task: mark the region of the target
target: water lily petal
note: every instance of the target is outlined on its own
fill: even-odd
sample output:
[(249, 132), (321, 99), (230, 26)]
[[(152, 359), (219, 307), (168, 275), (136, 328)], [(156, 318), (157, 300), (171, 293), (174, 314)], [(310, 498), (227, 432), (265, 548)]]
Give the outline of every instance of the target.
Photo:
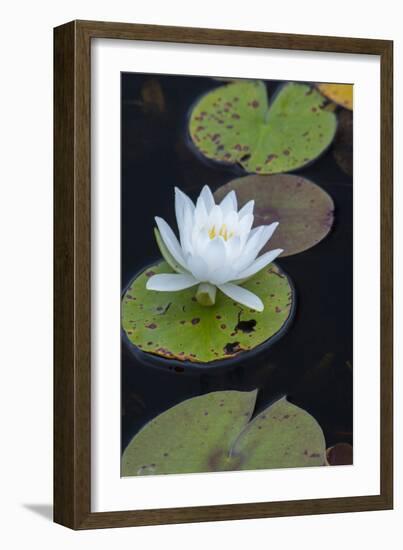
[(213, 228), (214, 227), (217, 233), (220, 229), (223, 223), (223, 213), (221, 209), (218, 205), (214, 205), (211, 209), (209, 213), (209, 217), (208, 224), (209, 228)]
[(241, 240), (239, 236), (235, 236), (230, 239), (226, 242), (227, 254), (228, 261), (233, 265), (233, 262), (238, 259), (239, 256), (241, 252)]
[(234, 279), (234, 273), (233, 269), (231, 265), (225, 265), (227, 266), (220, 267), (214, 270), (209, 273), (209, 279), (208, 279), (210, 283), (216, 286), (223, 284)]
[(253, 242), (249, 243), (249, 238), (247, 242), (245, 249), (252, 252), (250, 261), (254, 260), (269, 240), (273, 234), (278, 225), (278, 222), (275, 222), (267, 226), (260, 226), (261, 230), (254, 235)]
[(179, 231), (183, 225), (183, 221), (185, 208), (189, 208), (192, 212), (195, 207), (191, 199), (177, 187), (175, 187), (175, 212)]
[(162, 238), (167, 248), (176, 261), (184, 268), (186, 269), (186, 263), (183, 256), (182, 252), (181, 247), (174, 233), (166, 221), (159, 217), (155, 217), (155, 220)]
[(206, 261), (202, 257), (198, 256), (189, 256), (187, 260), (187, 264), (189, 269), (191, 273), (197, 280), (202, 281), (206, 281), (207, 279), (209, 270)]
[(254, 200), (250, 200), (244, 205), (238, 213), (239, 219), (240, 221), (245, 215), (249, 214), (253, 214), (253, 213), (255, 202)]
[(169, 251), (166, 246), (162, 238), (158, 229), (154, 227), (154, 232), (157, 243), (162, 256), (165, 260), (175, 272), (182, 273), (187, 271), (182, 267), (175, 259)]
[(252, 225), (253, 225), (254, 217), (252, 214), (245, 214), (239, 222), (238, 230), (238, 234), (246, 240), (246, 239), (250, 233)]
[(237, 212), (237, 200), (236, 196), (235, 191), (230, 191), (224, 198), (220, 203), (219, 205), (225, 215), (229, 212), (233, 211)]
[(248, 239), (242, 250), (242, 252), (238, 259), (234, 265), (234, 269), (239, 272), (247, 268), (254, 260), (258, 254), (260, 249), (259, 247), (262, 237), (263, 230), (263, 226), (260, 226), (252, 230)]
[(184, 242), (188, 245), (188, 233), (187, 226), (193, 226), (193, 218), (195, 210), (195, 206), (189, 197), (179, 189), (175, 187), (175, 210), (177, 221), (178, 228), (179, 232), (179, 236), (182, 248), (184, 247)]
[(242, 271), (252, 264), (252, 263), (256, 258), (261, 250), (271, 237), (278, 225), (278, 221), (266, 226), (260, 226), (254, 230), (251, 231), (250, 236), (246, 244), (241, 256), (234, 266), (238, 273)]
[(186, 289), (194, 286), (199, 283), (192, 275), (188, 274), (157, 274), (152, 276), (147, 280), (146, 287), (148, 290), (163, 291), (177, 291)]
[(199, 255), (202, 257), (204, 257), (205, 250), (210, 242), (210, 238), (208, 234), (204, 228), (199, 228), (195, 226), (192, 232), (192, 255)]
[(232, 283), (225, 283), (227, 284), (218, 285), (219, 289), (230, 298), (239, 303), (254, 310), (259, 311), (263, 311), (264, 307), (263, 303), (260, 298), (253, 293), (246, 289)]
[(183, 224), (180, 230), (180, 240), (184, 255), (191, 254), (193, 253), (192, 236), (192, 229), (194, 226), (194, 213), (190, 209), (190, 208), (186, 206), (184, 212)]
[(279, 222), (273, 222), (273, 223), (267, 226), (260, 226), (263, 227), (263, 231), (261, 236), (260, 239), (260, 249), (265, 245), (272, 236), (279, 224)]
[(254, 228), (249, 232), (247, 240), (249, 241), (255, 234), (256, 233), (261, 231), (261, 227), (263, 226), (259, 226)]
[(244, 279), (248, 278), (252, 276), (265, 267), (270, 263), (283, 252), (283, 249), (276, 249), (269, 251), (264, 254), (256, 259), (250, 266), (238, 274), (239, 279)]
[(216, 237), (209, 242), (205, 250), (204, 259), (208, 265), (209, 271), (213, 271), (218, 268), (224, 266), (227, 260), (227, 254), (226, 250), (225, 241), (220, 237)]
[(223, 223), (226, 227), (228, 236), (232, 234), (235, 234), (237, 230), (239, 222), (238, 219), (238, 214), (235, 210), (230, 210), (230, 211), (224, 214)]
[(208, 215), (213, 207), (214, 207), (215, 203), (213, 195), (210, 189), (207, 185), (205, 185), (202, 190), (200, 194), (200, 196), (204, 201), (206, 208)]
[[(150, 280), (148, 288), (171, 290), (189, 287), (201, 282), (210, 283), (221, 288), (224, 293), (243, 304), (260, 311), (264, 308), (261, 300), (251, 292), (235, 284), (248, 278), (263, 268), (283, 251), (278, 249), (257, 257), (277, 227), (278, 223), (252, 229), (254, 201), (250, 201), (238, 212), (236, 193), (231, 190), (217, 206), (209, 186), (204, 186), (195, 205), (187, 195), (175, 187), (175, 208), (179, 232), (179, 241), (169, 225), (160, 217), (155, 218), (159, 230), (163, 253), (171, 260), (175, 270), (183, 277), (179, 280), (176, 275), (169, 274)], [(185, 272), (180, 274), (182, 267)]]
[(208, 222), (208, 215), (204, 200), (199, 196), (197, 200), (196, 206), (194, 214), (195, 224), (199, 227), (204, 227)]

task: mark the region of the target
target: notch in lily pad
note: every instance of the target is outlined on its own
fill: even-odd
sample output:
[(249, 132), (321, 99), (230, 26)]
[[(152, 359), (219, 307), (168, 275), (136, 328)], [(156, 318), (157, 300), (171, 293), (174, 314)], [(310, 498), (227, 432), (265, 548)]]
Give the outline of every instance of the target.
[(189, 130), (192, 141), (199, 151), (208, 158), (228, 163), (238, 163), (248, 172), (260, 174), (272, 174), (292, 171), (302, 167), (316, 159), (331, 143), (335, 134), (337, 123), (335, 114), (323, 109), (327, 99), (313, 86), (300, 83), (288, 83), (282, 86), (274, 96), (270, 106), (265, 83), (259, 80), (243, 80), (229, 83), (214, 89), (201, 98), (191, 112)]
[(257, 391), (243, 392), (230, 390), (214, 392), (186, 400), (162, 413), (145, 425), (129, 444), (122, 457), (122, 476), (134, 476), (263, 469), (326, 466), (326, 447), (323, 432), (319, 424), (310, 414), (283, 398), (278, 400), (254, 417)]

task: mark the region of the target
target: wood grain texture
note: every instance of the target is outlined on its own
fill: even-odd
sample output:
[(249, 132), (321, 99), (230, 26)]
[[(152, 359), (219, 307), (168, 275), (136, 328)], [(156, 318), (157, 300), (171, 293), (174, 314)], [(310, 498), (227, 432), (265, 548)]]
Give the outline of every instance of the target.
[(54, 520), (65, 525), (74, 525), (74, 496), (75, 460), (74, 453), (75, 441), (74, 426), (76, 414), (74, 408), (74, 394), (76, 389), (74, 375), (74, 202), (74, 194), (72, 186), (74, 179), (74, 25), (69, 25), (55, 34), (54, 47), (54, 272)]
[(55, 282), (54, 373), (54, 518), (56, 522), (76, 528), (88, 514), (90, 507), (90, 314), (91, 301), (90, 288), (90, 175), (90, 68), (89, 43), (77, 29), (76, 23), (71, 23), (55, 30), (55, 68), (54, 126), (55, 140), (54, 177), (55, 195), (54, 211), (55, 243), (54, 276)]
[[(393, 140), (393, 42), (380, 40), (267, 33), (83, 21), (74, 21), (56, 28), (54, 34), (54, 192), (54, 517), (56, 522), (74, 529), (83, 529), (207, 521), (390, 509), (393, 505), (393, 420), (392, 403), (393, 381), (392, 377), (393, 293), (392, 267)], [(90, 415), (91, 401), (91, 303), (90, 280), (91, 259), (90, 240), (91, 213), (90, 138), (90, 67), (92, 38), (107, 38), (314, 51), (369, 54), (381, 56), (381, 397), (381, 491), (379, 495), (293, 501), (95, 513), (91, 513), (91, 419)]]
[(381, 494), (387, 498), (392, 509), (393, 505), (393, 42), (389, 42), (381, 57), (381, 200), (381, 327), (381, 438)]

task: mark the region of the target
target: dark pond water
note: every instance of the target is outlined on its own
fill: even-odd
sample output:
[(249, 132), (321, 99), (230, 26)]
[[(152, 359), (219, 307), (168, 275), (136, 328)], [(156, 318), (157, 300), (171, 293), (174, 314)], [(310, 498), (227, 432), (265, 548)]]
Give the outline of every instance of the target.
[[(258, 388), (257, 412), (282, 395), (311, 413), (322, 426), (328, 447), (338, 442), (352, 443), (352, 359), (353, 351), (352, 298), (352, 178), (340, 169), (333, 154), (336, 142), (341, 153), (348, 155), (348, 143), (340, 142), (340, 136), (323, 155), (309, 166), (296, 172), (318, 184), (330, 194), (336, 206), (334, 225), (330, 233), (321, 243), (305, 252), (275, 261), (292, 277), (297, 293), (297, 306), (294, 320), (288, 332), (265, 352), (264, 361), (242, 363), (226, 371), (196, 373), (178, 373), (144, 365), (134, 354), (122, 336), (121, 374), (122, 392), (122, 450), (146, 422), (170, 407), (188, 398), (217, 390), (247, 390)], [(190, 107), (200, 95), (223, 83), (204, 77), (166, 76), (122, 73), (122, 176), (121, 181), (122, 235), (121, 250), (122, 254), (121, 283), (123, 291), (137, 272), (161, 256), (153, 237), (154, 215), (160, 215), (174, 227), (173, 187), (178, 186), (194, 200), (206, 183), (214, 190), (232, 179), (244, 175), (242, 168), (224, 166), (201, 158), (189, 145), (187, 134), (187, 119)], [(270, 97), (282, 82), (266, 81)]]

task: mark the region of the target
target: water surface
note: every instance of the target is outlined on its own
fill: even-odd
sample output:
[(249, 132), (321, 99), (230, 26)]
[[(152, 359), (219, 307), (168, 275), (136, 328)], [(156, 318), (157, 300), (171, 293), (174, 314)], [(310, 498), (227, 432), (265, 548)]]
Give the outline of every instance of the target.
[[(208, 371), (197, 374), (175, 373), (143, 365), (133, 354), (123, 336), (121, 362), (122, 410), (121, 438), (123, 449), (143, 425), (160, 413), (187, 398), (218, 390), (247, 390), (258, 388), (257, 413), (285, 393), (291, 401), (310, 412), (320, 424), (325, 434), (327, 446), (340, 442), (352, 443), (352, 371), (353, 341), (352, 308), (352, 178), (341, 170), (335, 160), (331, 146), (321, 157), (309, 166), (295, 172), (319, 185), (331, 195), (335, 204), (335, 220), (332, 230), (324, 240), (309, 250), (293, 256), (277, 259), (276, 263), (290, 275), (296, 288), (298, 302), (293, 323), (287, 333), (265, 352), (265, 361), (247, 361), (225, 372)], [(122, 223), (121, 234), (121, 284), (123, 292), (138, 271), (161, 257), (153, 235), (154, 215), (161, 216), (175, 228), (173, 186), (178, 186), (194, 200), (204, 185), (208, 184), (213, 191), (230, 180), (246, 174), (241, 168), (224, 166), (201, 157), (189, 144), (187, 125), (189, 110), (199, 96), (223, 83), (210, 78), (122, 73), (121, 194)], [(270, 98), (283, 82), (266, 81)], [(144, 99), (144, 89), (149, 90)]]

